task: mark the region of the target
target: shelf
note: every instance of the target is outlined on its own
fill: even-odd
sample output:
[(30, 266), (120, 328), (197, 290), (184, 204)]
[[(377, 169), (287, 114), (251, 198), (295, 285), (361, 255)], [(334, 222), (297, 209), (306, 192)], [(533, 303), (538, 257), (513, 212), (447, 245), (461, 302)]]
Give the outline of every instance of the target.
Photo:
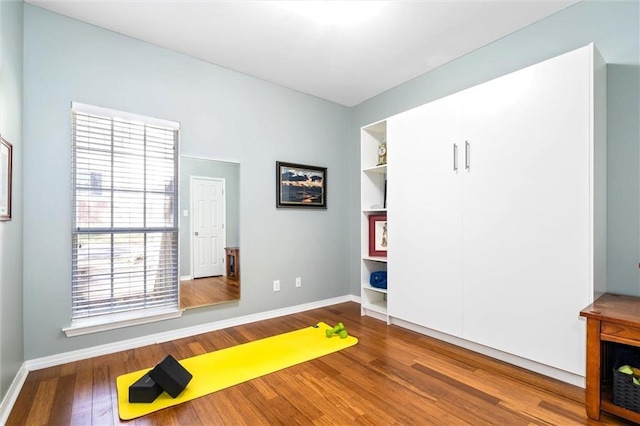
[(607, 384), (601, 383), (601, 410), (632, 421), (636, 423), (640, 424), (640, 413), (636, 412), (614, 404), (613, 401), (613, 390), (611, 384)]
[(360, 241), (362, 249), (361, 278), (361, 314), (370, 316), (379, 320), (388, 321), (387, 308), (387, 290), (376, 288), (370, 285), (369, 281), (371, 273), (387, 269), (387, 256), (368, 256), (369, 252), (366, 248), (369, 243), (369, 236), (368, 232), (372, 215), (386, 215), (387, 209), (385, 208), (387, 179), (387, 164), (375, 164), (382, 158), (377, 155), (380, 145), (387, 142), (387, 122), (384, 120), (361, 128), (360, 155), (361, 180), (360, 207), (362, 213), (360, 217), (361, 229)]
[(386, 302), (373, 302), (375, 303), (362, 304), (362, 308), (376, 312), (386, 315), (387, 311)]
[(367, 173), (371, 173), (386, 174), (387, 172), (387, 166), (388, 165), (384, 164), (383, 165), (379, 165), (363, 169), (363, 172)]
[(387, 263), (387, 258), (385, 257), (378, 257), (368, 256), (364, 256), (363, 259), (364, 260)]
[(366, 284), (361, 287), (364, 289), (364, 290), (376, 292), (380, 293), (387, 294), (387, 289), (384, 289), (373, 287), (367, 284)]
[(387, 129), (386, 120), (383, 120), (367, 126), (362, 129), (371, 135), (378, 140), (385, 140), (386, 138)]
[(386, 213), (388, 209), (384, 208), (379, 208), (381, 209), (367, 209), (363, 210), (364, 215), (365, 214), (376, 213)]
[(609, 413), (632, 421), (636, 423), (640, 423), (640, 413), (615, 405), (612, 401), (604, 399), (601, 402), (602, 406), (601, 407), (602, 410)]

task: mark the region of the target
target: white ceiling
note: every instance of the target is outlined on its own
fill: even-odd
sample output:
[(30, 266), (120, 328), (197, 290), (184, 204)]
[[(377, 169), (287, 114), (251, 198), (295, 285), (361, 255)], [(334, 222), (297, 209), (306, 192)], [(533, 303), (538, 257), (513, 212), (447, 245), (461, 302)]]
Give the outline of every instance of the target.
[[(578, 1), (572, 0), (433, 1), (268, 1), (102, 0), (25, 0), (46, 9), (274, 83), (347, 106), (352, 106), (548, 16)], [(339, 10), (330, 9), (328, 15), (312, 8), (310, 15), (296, 9), (301, 3), (314, 7), (324, 4), (334, 8), (344, 6), (355, 10), (355, 22), (327, 22), (342, 16)], [(320, 23), (314, 17), (325, 17)]]

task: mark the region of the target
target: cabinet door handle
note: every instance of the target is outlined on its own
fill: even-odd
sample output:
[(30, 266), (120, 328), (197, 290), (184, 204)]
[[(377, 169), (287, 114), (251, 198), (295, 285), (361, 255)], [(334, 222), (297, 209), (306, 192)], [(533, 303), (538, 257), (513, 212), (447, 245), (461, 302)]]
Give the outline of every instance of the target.
[(454, 143), (453, 146), (453, 171), (457, 171), (458, 169), (458, 149), (457, 144)]
[(468, 141), (465, 141), (465, 168), (466, 170), (470, 170), (470, 145)]

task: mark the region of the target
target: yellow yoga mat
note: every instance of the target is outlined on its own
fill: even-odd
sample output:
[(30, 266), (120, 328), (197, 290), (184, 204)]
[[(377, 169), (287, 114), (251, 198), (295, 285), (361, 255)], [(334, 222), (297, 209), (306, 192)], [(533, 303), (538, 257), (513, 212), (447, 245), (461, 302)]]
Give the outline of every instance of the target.
[(164, 391), (153, 403), (128, 403), (128, 387), (143, 376), (150, 368), (118, 376), (116, 380), (117, 388), (119, 416), (122, 420), (129, 420), (212, 393), (255, 378), (344, 349), (356, 344), (358, 340), (352, 336), (342, 339), (337, 336), (326, 338), (325, 330), (332, 327), (320, 321), (317, 325), (193, 357), (178, 361), (194, 376), (184, 390), (175, 400)]

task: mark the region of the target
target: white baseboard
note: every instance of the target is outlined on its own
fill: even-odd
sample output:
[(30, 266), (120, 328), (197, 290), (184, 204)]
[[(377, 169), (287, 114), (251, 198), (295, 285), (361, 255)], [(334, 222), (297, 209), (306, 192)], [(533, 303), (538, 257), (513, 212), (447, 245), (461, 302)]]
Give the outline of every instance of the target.
[(41, 369), (122, 351), (153, 344), (161, 343), (221, 329), (297, 313), (340, 303), (351, 301), (353, 296), (348, 295), (334, 298), (253, 314), (175, 330), (169, 331), (127, 340), (54, 355), (25, 361), (25, 366), (28, 371)]
[(192, 276), (191, 275), (187, 275), (185, 276), (180, 276), (180, 281), (187, 281), (192, 280)]
[(156, 334), (64, 353), (25, 361), (20, 368), (7, 393), (0, 404), (0, 425), (4, 425), (7, 420), (28, 375), (29, 371), (41, 369), (112, 353), (158, 343), (174, 340), (208, 332), (240, 325), (297, 313), (345, 302), (352, 301), (360, 302), (358, 297), (351, 295), (338, 297), (244, 316)]
[(5, 425), (21, 390), (28, 375), (28, 371), (24, 363), (23, 363), (11, 384), (5, 396), (0, 403), (0, 425)]
[[(0, 425), (5, 424), (26, 379), (29, 371), (36, 370), (144, 346), (164, 342), (231, 327), (306, 311), (349, 301), (360, 303), (361, 298), (353, 294), (339, 297), (244, 316), (156, 334), (59, 354), (25, 361), (19, 370), (8, 391), (0, 404)], [(413, 324), (398, 319), (392, 318), (391, 323), (492, 357), (580, 387), (585, 387), (585, 381), (583, 377), (505, 353)]]
[(362, 310), (362, 315), (368, 316), (387, 323), (388, 325), (388, 316), (385, 314), (381, 313), (365, 308)]

